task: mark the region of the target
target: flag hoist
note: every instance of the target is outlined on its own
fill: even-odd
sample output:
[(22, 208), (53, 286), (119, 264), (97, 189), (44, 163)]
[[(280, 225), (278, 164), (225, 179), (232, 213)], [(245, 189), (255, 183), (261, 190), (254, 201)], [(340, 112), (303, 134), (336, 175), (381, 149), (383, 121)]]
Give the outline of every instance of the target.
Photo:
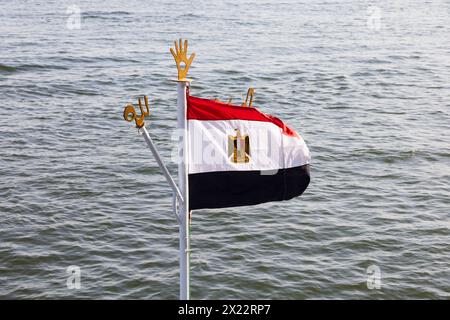
[(253, 87), (248, 90), (245, 102), (239, 105), (233, 105), (231, 97), (226, 103), (218, 101), (194, 97), (189, 94), (190, 80), (186, 78), (190, 67), (195, 57), (195, 52), (188, 59), (188, 42), (180, 39), (170, 51), (175, 61), (178, 70), (177, 87), (177, 128), (180, 132), (178, 174), (178, 187), (161, 158), (145, 126), (144, 117), (151, 115), (148, 100), (144, 95), (145, 109), (139, 97), (138, 103), (141, 114), (138, 116), (134, 106), (129, 103), (124, 110), (124, 119), (130, 122), (134, 120), (139, 131), (143, 136), (173, 192), (173, 209), (179, 225), (180, 300), (190, 299), (189, 289), (190, 225), (191, 209), (220, 208), (251, 205), (272, 201), (289, 200), (302, 194), (306, 189), (310, 181), (309, 169), (310, 157), (309, 151), (302, 137), (278, 118), (263, 113), (253, 107)]

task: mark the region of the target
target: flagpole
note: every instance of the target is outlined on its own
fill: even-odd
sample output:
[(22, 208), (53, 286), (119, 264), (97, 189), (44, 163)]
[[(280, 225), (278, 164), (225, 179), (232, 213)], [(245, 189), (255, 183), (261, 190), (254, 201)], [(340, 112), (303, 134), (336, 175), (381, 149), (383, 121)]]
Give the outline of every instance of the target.
[(179, 155), (180, 156), (178, 168), (179, 182), (179, 186), (181, 194), (184, 200), (180, 205), (179, 212), (179, 243), (180, 287), (180, 300), (190, 300), (190, 264), (189, 257), (190, 259), (189, 207), (188, 172), (188, 142), (187, 129), (186, 110), (187, 106), (186, 95), (186, 91), (189, 81), (187, 80), (179, 80), (177, 83), (177, 128), (180, 134)]
[(178, 216), (180, 217), (179, 222), (179, 236), (180, 280), (180, 300), (190, 300), (190, 272), (189, 268), (190, 262), (190, 246), (189, 221), (190, 223), (189, 202), (188, 173), (188, 155), (189, 153), (187, 119), (186, 115), (187, 107), (187, 89), (191, 80), (186, 78), (190, 66), (196, 54), (192, 53), (188, 59), (187, 55), (188, 49), (188, 41), (184, 40), (184, 46), (181, 38), (174, 42), (175, 50), (170, 47), (170, 51), (176, 63), (178, 72), (177, 87), (177, 128), (180, 135), (179, 154), (179, 163), (178, 167), (179, 183), (179, 188), (184, 200), (180, 205)]

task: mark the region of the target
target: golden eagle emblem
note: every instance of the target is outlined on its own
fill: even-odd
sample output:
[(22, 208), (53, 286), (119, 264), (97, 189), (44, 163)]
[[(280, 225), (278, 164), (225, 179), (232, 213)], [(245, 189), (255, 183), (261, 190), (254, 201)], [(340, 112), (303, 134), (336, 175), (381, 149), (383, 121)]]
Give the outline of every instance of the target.
[(229, 135), (228, 138), (228, 156), (230, 161), (234, 163), (248, 163), (250, 160), (250, 143), (248, 135), (241, 135), (240, 129), (235, 129), (237, 135), (233, 136)]

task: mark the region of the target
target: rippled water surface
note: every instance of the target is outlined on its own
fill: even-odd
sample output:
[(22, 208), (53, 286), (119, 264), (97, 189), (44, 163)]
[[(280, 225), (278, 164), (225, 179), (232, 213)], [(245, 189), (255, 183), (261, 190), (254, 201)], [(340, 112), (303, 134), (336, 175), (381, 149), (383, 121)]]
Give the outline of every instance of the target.
[[(242, 100), (248, 87), (256, 87), (255, 105), (263, 111), (278, 116), (302, 134), (312, 153), (312, 182), (303, 196), (290, 201), (221, 210), (194, 211), (192, 227), (192, 298), (204, 299), (215, 298), (307, 299), (320, 298), (450, 298), (450, 186), (450, 5), (448, 1), (215, 1), (0, 1), (0, 219), (0, 298), (106, 298), (177, 299), (178, 295), (178, 226), (171, 212), (171, 193), (142, 139), (131, 125), (122, 120), (123, 106), (141, 94), (149, 94), (152, 114), (147, 126), (167, 162), (175, 145), (171, 138), (176, 124), (176, 86), (168, 80), (177, 76), (169, 49), (174, 39), (185, 36), (198, 55), (189, 73), (194, 80), (190, 93), (201, 97)], [(66, 287), (66, 267), (73, 265), (81, 267), (81, 290), (71, 290)], [(381, 288), (372, 290), (367, 287), (367, 270), (372, 264), (381, 269)], [(81, 29), (70, 29), (73, 5), (81, 10)], [(176, 175), (176, 164), (170, 162), (169, 169)]]

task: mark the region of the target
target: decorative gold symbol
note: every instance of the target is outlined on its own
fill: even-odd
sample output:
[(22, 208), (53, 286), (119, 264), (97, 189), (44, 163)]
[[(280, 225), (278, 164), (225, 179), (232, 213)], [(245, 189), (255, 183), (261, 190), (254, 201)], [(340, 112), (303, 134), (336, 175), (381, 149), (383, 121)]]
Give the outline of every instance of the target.
[[(244, 102), (241, 105), (241, 106), (246, 107), (252, 107), (253, 100), (254, 94), (254, 88), (249, 88), (247, 92), (246, 98)], [(223, 103), (228, 104), (232, 104), (232, 99), (231, 96), (227, 102), (222, 101), (219, 99), (218, 98), (214, 99), (214, 101)]]
[(248, 163), (250, 160), (250, 150), (249, 135), (241, 135), (240, 130), (235, 128), (236, 136), (228, 135), (228, 155), (231, 162), (236, 163)]
[(135, 120), (136, 126), (138, 128), (140, 128), (144, 126), (144, 119), (145, 117), (150, 115), (149, 107), (148, 98), (147, 96), (144, 96), (144, 100), (146, 108), (146, 111), (144, 111), (142, 106), (141, 99), (142, 98), (138, 98), (138, 104), (141, 112), (141, 116), (137, 117), (136, 111), (133, 105), (131, 104), (126, 105), (124, 109), (123, 116), (126, 121), (130, 122), (134, 120)]
[(179, 43), (178, 45), (176, 40), (175, 43), (175, 51), (171, 48), (170, 47), (170, 51), (173, 56), (177, 66), (178, 72), (178, 80), (181, 81), (187, 81), (186, 77), (190, 66), (195, 57), (195, 53), (192, 53), (188, 60), (188, 57), (187, 59), (188, 44), (188, 40), (184, 40), (184, 49), (182, 43), (182, 39), (179, 39)]
[(216, 102), (218, 102), (226, 104), (232, 104), (232, 98), (230, 97), (227, 102), (222, 101), (219, 99), (217, 98), (213, 100)]
[[(252, 107), (253, 98), (254, 92), (254, 88), (249, 88), (247, 92), (246, 100), (245, 101), (242, 105), (242, 106), (246, 107), (244, 106)], [(250, 97), (250, 102), (249, 100)]]

